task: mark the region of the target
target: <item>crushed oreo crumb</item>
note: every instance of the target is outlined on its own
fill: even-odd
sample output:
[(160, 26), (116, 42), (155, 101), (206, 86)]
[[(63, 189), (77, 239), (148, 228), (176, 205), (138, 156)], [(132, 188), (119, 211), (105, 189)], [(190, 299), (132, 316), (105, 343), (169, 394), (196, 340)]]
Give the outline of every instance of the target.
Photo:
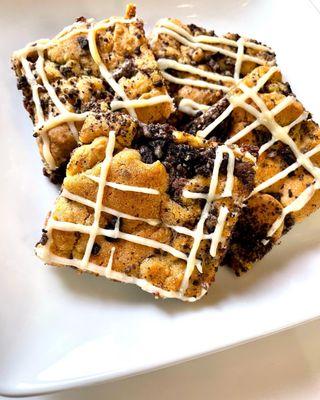
[[(226, 110), (229, 105), (229, 101), (224, 97), (208, 110), (201, 115), (190, 123), (183, 127), (184, 131), (194, 135), (199, 131), (205, 129), (208, 125), (214, 121)], [(227, 135), (230, 129), (231, 117), (229, 116), (222, 121), (208, 136), (207, 138), (215, 139), (220, 142), (224, 142), (227, 138)]]

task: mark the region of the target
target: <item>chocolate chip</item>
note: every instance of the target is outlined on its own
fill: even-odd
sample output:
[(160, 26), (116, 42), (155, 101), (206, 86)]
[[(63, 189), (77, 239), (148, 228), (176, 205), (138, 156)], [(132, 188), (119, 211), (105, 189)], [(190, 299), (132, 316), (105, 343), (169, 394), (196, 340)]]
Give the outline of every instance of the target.
[(62, 65), (61, 65), (59, 69), (62, 75), (66, 78), (68, 78), (72, 76), (73, 75), (72, 68), (70, 66)]
[(81, 16), (77, 18), (76, 17), (76, 22), (86, 22), (86, 18), (82, 16)]
[(156, 87), (163, 87), (164, 86), (164, 82), (161, 80), (157, 81), (154, 83), (155, 88)]
[(94, 257), (95, 256), (99, 254), (101, 247), (98, 243), (95, 242), (93, 245), (91, 253)]
[(113, 77), (117, 82), (120, 78), (124, 77), (128, 79), (132, 78), (136, 73), (136, 68), (133, 60), (131, 59), (127, 59), (120, 67), (113, 72)]
[(46, 229), (42, 229), (42, 235), (40, 240), (36, 245), (36, 246), (38, 245), (42, 245), (42, 246), (46, 245), (46, 244), (48, 240), (47, 230)]
[(86, 51), (89, 50), (89, 43), (87, 38), (83, 36), (81, 36), (77, 38), (77, 40), (81, 48), (81, 49)]
[(56, 170), (49, 172), (44, 168), (43, 169), (43, 175), (49, 178), (50, 181), (54, 184), (60, 184), (62, 183), (66, 173), (66, 169), (67, 163), (66, 161), (65, 163), (61, 164)]

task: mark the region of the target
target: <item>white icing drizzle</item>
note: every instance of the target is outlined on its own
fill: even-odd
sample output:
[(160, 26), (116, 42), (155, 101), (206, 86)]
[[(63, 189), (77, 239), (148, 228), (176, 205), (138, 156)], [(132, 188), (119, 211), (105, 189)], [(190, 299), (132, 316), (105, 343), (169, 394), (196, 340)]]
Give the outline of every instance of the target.
[[(301, 165), (300, 161), (296, 161), (296, 162), (292, 164), (285, 169), (275, 175), (257, 186), (256, 187), (252, 192), (250, 196), (250, 197), (267, 188), (271, 186), (275, 183), (279, 181), (301, 166)], [(304, 157), (309, 159), (314, 155), (320, 152), (320, 144), (318, 145), (308, 152), (304, 154)]]
[[(159, 67), (165, 79), (173, 83), (181, 85), (186, 85), (228, 92), (233, 84), (239, 81), (240, 77), (241, 68), (244, 61), (250, 61), (261, 65), (266, 64), (265, 60), (261, 58), (252, 56), (245, 54), (245, 47), (261, 51), (267, 51), (271, 52), (272, 50), (266, 46), (257, 44), (240, 37), (237, 41), (221, 37), (202, 35), (194, 36), (180, 26), (169, 19), (165, 18), (158, 22), (153, 32), (152, 37), (151, 44), (155, 45), (159, 35), (164, 34), (171, 36), (183, 45), (193, 48), (200, 48), (206, 51), (210, 51), (214, 53), (219, 53), (235, 59), (235, 67), (233, 77), (211, 72), (186, 64), (181, 63), (171, 59), (159, 58), (158, 63)], [(196, 75), (206, 79), (178, 78), (164, 71), (171, 69)], [(194, 115), (191, 109), (179, 106), (180, 111), (185, 112), (190, 115)], [(236, 51), (229, 50), (223, 47), (226, 45), (235, 47)], [(212, 81), (229, 83), (231, 85), (215, 84), (208, 81)]]
[(187, 98), (183, 98), (180, 102), (178, 106), (178, 110), (187, 114), (194, 116), (199, 112), (197, 111), (205, 111), (209, 109), (211, 107), (200, 103), (198, 103), (192, 100)]
[[(245, 136), (260, 125), (260, 121), (256, 120), (244, 128), (225, 142), (228, 145), (235, 143), (239, 140)], [(262, 145), (261, 149), (263, 147)]]
[(220, 74), (214, 73), (198, 68), (169, 59), (159, 59), (158, 64), (164, 78), (170, 82), (182, 85), (186, 85), (224, 91), (224, 92), (228, 92), (229, 88), (223, 85), (211, 83), (207, 81), (191, 78), (182, 78), (176, 77), (166, 71), (165, 73), (166, 69), (172, 69), (196, 75), (215, 81), (229, 82), (233, 84), (235, 80), (231, 77), (224, 76)]
[(157, 60), (160, 70), (163, 71), (169, 68), (177, 70), (183, 72), (187, 72), (215, 81), (229, 82), (232, 84), (234, 83), (234, 79), (232, 77), (226, 76), (208, 71), (192, 66), (188, 64), (184, 64), (171, 59), (161, 58)]
[[(60, 100), (57, 95), (53, 87), (49, 82), (47, 76), (45, 72), (43, 51), (38, 51), (38, 58), (36, 62), (36, 70), (41, 79), (43, 85), (47, 91), (54, 104), (60, 113), (60, 115), (65, 113), (69, 111), (67, 109), (64, 105)], [(68, 124), (69, 128), (73, 135), (76, 141), (78, 140), (78, 132), (73, 122), (68, 122)]]
[[(102, 211), (114, 216), (118, 218), (124, 218), (126, 219), (139, 221), (147, 223), (152, 226), (156, 226), (160, 224), (161, 221), (156, 219), (148, 219), (137, 217), (132, 216), (132, 215), (121, 212), (118, 211), (108, 207), (103, 206)], [(93, 208), (94, 208), (95, 203), (94, 202), (77, 195), (74, 194), (68, 191), (64, 188), (61, 194), (64, 197), (71, 200), (87, 206)]]
[[(272, 237), (282, 224), (289, 213), (299, 211), (310, 201), (316, 190), (320, 188), (320, 168), (313, 164), (310, 157), (320, 152), (320, 144), (305, 154), (301, 152), (296, 144), (289, 134), (290, 130), (295, 126), (308, 118), (308, 112), (303, 112), (292, 122), (286, 126), (279, 125), (275, 119), (278, 114), (295, 101), (295, 96), (288, 96), (270, 111), (258, 92), (274, 73), (278, 71), (278, 67), (271, 67), (257, 82), (254, 87), (249, 87), (241, 81), (238, 85), (243, 94), (234, 94), (229, 97), (230, 106), (218, 118), (218, 123), (214, 123), (213, 129), (210, 125), (203, 130), (198, 132), (198, 136), (205, 137), (229, 115), (231, 111), (237, 107), (243, 108), (257, 119), (228, 140), (224, 144), (229, 145), (235, 143), (257, 127), (261, 125), (265, 126), (273, 137), (259, 149), (260, 155), (277, 142), (280, 141), (289, 147), (295, 156), (297, 161), (282, 171), (257, 186), (251, 194), (251, 196), (271, 186), (282, 179), (302, 165), (314, 178), (314, 182), (309, 186), (294, 200), (282, 210), (282, 214), (273, 224), (268, 233), (268, 237)], [(247, 103), (247, 99), (251, 99), (258, 109)]]
[[(219, 171), (223, 158), (223, 154), (228, 154), (228, 160), (227, 175), (222, 196), (232, 196), (234, 164), (235, 158), (233, 153), (227, 146), (218, 146), (216, 153), (216, 158), (209, 189), (206, 199), (206, 204), (202, 212), (195, 230), (191, 230), (180, 226), (166, 226), (169, 228), (193, 238), (193, 244), (189, 255), (184, 253), (169, 245), (144, 237), (120, 231), (120, 218), (145, 222), (153, 226), (157, 226), (162, 222), (158, 220), (141, 218), (123, 213), (103, 205), (103, 199), (105, 186), (114, 185), (119, 190), (128, 190), (160, 196), (160, 192), (154, 189), (118, 184), (106, 181), (112, 160), (115, 143), (115, 133), (111, 130), (108, 140), (105, 158), (101, 165), (99, 178), (85, 174), (83, 175), (99, 184), (95, 202), (72, 193), (64, 188), (61, 194), (64, 198), (71, 200), (92, 208), (94, 217), (92, 225), (87, 225), (55, 220), (51, 215), (46, 226), (48, 238), (47, 244), (37, 247), (36, 251), (38, 256), (46, 262), (67, 265), (72, 265), (83, 270), (96, 271), (101, 275), (125, 282), (135, 283), (143, 289), (162, 297), (174, 297), (182, 300), (193, 301), (204, 295), (207, 290), (203, 289), (197, 298), (185, 296), (188, 285), (189, 279), (195, 267), (202, 273), (201, 261), (196, 258), (197, 252), (201, 241), (205, 239), (211, 240), (211, 252), (215, 257), (217, 248), (221, 238), (228, 211), (223, 205), (220, 210), (218, 220), (214, 231), (210, 234), (204, 234), (204, 225), (214, 199), (219, 177)], [(98, 235), (116, 239), (122, 239), (130, 242), (164, 251), (187, 262), (180, 290), (176, 292), (169, 292), (156, 287), (145, 280), (127, 276), (112, 270), (113, 257), (115, 252), (115, 247), (111, 250), (107, 266), (102, 270), (90, 262), (90, 258), (95, 240)], [(78, 232), (89, 235), (84, 254), (82, 259), (69, 259), (56, 256), (50, 252), (50, 244), (53, 229), (69, 232)], [(101, 212), (116, 216), (117, 220), (114, 229), (105, 229), (100, 227)]]
[(275, 221), (271, 227), (268, 232), (268, 237), (272, 237), (280, 227), (284, 221), (287, 215), (292, 212), (296, 212), (302, 209), (311, 199), (315, 193), (320, 187), (320, 182), (318, 181), (306, 188), (296, 199), (283, 209), (280, 217)]
[(82, 122), (86, 119), (89, 114), (89, 112), (88, 112), (77, 114), (69, 112), (65, 112), (49, 119), (42, 124), (37, 126), (34, 130), (34, 133), (38, 133), (42, 132), (42, 135), (47, 131), (51, 129), (64, 123), (66, 123), (70, 121), (75, 122)]
[(105, 154), (105, 158), (101, 165), (100, 172), (100, 181), (98, 184), (98, 189), (96, 197), (95, 205), (94, 210), (94, 218), (93, 223), (90, 227), (89, 235), (89, 239), (87, 243), (85, 252), (82, 261), (83, 268), (87, 267), (92, 250), (92, 248), (99, 230), (101, 226), (99, 226), (102, 209), (103, 204), (102, 204), (105, 186), (104, 182), (106, 181), (108, 173), (111, 163), (113, 152), (115, 144), (115, 134), (113, 130), (109, 134), (108, 141)]
[[(125, 101), (129, 100), (124, 90), (115, 80), (104, 64), (98, 51), (96, 40), (96, 32), (102, 28), (106, 28), (105, 22), (96, 24), (94, 28), (89, 31), (88, 35), (89, 47), (91, 55), (96, 64), (98, 65), (101, 75), (105, 80), (120, 97)], [(132, 117), (136, 118), (137, 116), (133, 108), (130, 107), (126, 109)]]
[(240, 78), (240, 75), (242, 64), (244, 57), (244, 39), (241, 37), (240, 37), (237, 42), (238, 45), (237, 54), (235, 66), (234, 74), (234, 78), (237, 82)]
[[(36, 124), (35, 129), (44, 124), (44, 117), (39, 95), (38, 90), (39, 86), (31, 70), (28, 60), (24, 57), (19, 58), (24, 69), (26, 78), (31, 88), (33, 100), (34, 101), (36, 118)], [(43, 156), (45, 160), (51, 169), (54, 169), (56, 165), (51, 153), (50, 148), (50, 143), (47, 131), (43, 131), (42, 134), (43, 152)]]
[(139, 193), (152, 194), (159, 195), (160, 193), (158, 190), (150, 188), (146, 188), (137, 186), (132, 186), (114, 182), (107, 182), (107, 186), (120, 190), (125, 191), (137, 192)]
[(223, 111), (224, 112), (203, 130), (198, 132), (197, 135), (203, 138), (204, 138), (210, 134), (222, 121), (230, 115), (233, 110), (233, 106), (231, 104)]
[(57, 166), (50, 149), (50, 142), (47, 131), (52, 127), (57, 126), (60, 120), (56, 116), (50, 115), (45, 122), (38, 90), (39, 86), (27, 60), (28, 55), (36, 53), (37, 57), (36, 66), (36, 71), (41, 79), (43, 85), (60, 114), (62, 121), (68, 124), (70, 130), (75, 139), (78, 140), (78, 132), (74, 124), (77, 121), (83, 121), (82, 117), (79, 118), (77, 113), (70, 112), (59, 99), (53, 87), (49, 82), (44, 67), (44, 51), (57, 44), (63, 41), (80, 34), (86, 34), (88, 38), (90, 52), (93, 59), (99, 68), (101, 75), (108, 83), (118, 96), (122, 98), (122, 101), (114, 101), (112, 104), (112, 109), (125, 108), (132, 117), (137, 117), (134, 108), (139, 108), (146, 107), (166, 102), (172, 102), (171, 96), (165, 95), (155, 96), (149, 99), (139, 99), (129, 100), (124, 90), (115, 80), (104, 64), (99, 54), (96, 42), (96, 33), (100, 30), (109, 28), (118, 23), (128, 24), (136, 22), (136, 18), (127, 19), (122, 17), (111, 17), (110, 19), (95, 23), (93, 19), (88, 20), (85, 26), (82, 22), (77, 22), (65, 28), (51, 40), (47, 39), (41, 39), (34, 43), (30, 43), (22, 49), (13, 53), (13, 57), (21, 62), (27, 81), (31, 88), (37, 123), (34, 131), (40, 134), (43, 142), (43, 159), (50, 169), (54, 170)]
[(215, 84), (207, 82), (208, 81), (199, 80), (191, 78), (182, 78), (176, 77), (168, 73), (163, 71), (162, 74), (165, 79), (173, 83), (181, 85), (187, 85), (197, 87), (206, 88), (216, 90), (221, 90), (225, 92), (229, 89), (225, 86)]
[[(108, 186), (119, 190), (126, 191), (136, 192), (148, 194), (152, 194), (159, 195), (160, 193), (159, 191), (155, 189), (142, 187), (130, 185), (120, 184), (122, 183), (110, 182), (106, 182), (106, 186)], [(92, 180), (98, 183), (100, 182), (100, 178), (92, 175), (88, 175), (86, 174), (87, 177)]]
[(207, 199), (208, 195), (204, 193), (192, 192), (188, 190), (184, 189), (183, 189), (182, 193), (183, 197), (191, 199)]
[[(238, 107), (242, 107), (246, 109), (250, 110), (254, 113), (255, 112), (259, 113), (255, 108), (246, 103), (248, 95), (244, 93), (240, 95), (230, 96), (228, 99), (230, 104), (223, 113), (210, 124), (203, 130), (198, 132), (197, 135), (203, 138), (207, 137), (216, 127), (230, 115), (234, 108)], [(255, 92), (258, 92), (275, 72), (278, 70), (277, 67), (271, 67), (268, 72), (261, 77), (256, 84), (251, 90)], [(225, 142), (226, 146), (235, 143), (238, 139), (236, 140), (232, 137)], [(242, 137), (242, 130), (237, 134)]]
[[(193, 272), (196, 260), (197, 252), (204, 235), (204, 226), (205, 222), (208, 217), (211, 206), (214, 200), (218, 183), (219, 173), (220, 168), (223, 158), (224, 153), (230, 154), (230, 149), (223, 145), (217, 148), (215, 161), (208, 193), (205, 205), (193, 234), (194, 241), (188, 258), (186, 268), (180, 289), (181, 294), (185, 292), (188, 286), (190, 278)], [(232, 158), (229, 154), (227, 175), (224, 192), (232, 194), (233, 178), (233, 169), (229, 168), (229, 165), (232, 164)], [(214, 243), (219, 243), (222, 231), (221, 225), (225, 223), (221, 219), (217, 221), (214, 232), (218, 232), (214, 237)], [(232, 175), (232, 178), (229, 176)]]
[[(229, 39), (204, 35), (193, 36), (180, 26), (179, 26), (168, 19), (162, 19), (158, 22), (154, 31), (151, 43), (154, 44), (159, 34), (166, 34), (173, 37), (182, 44), (194, 48), (200, 48), (204, 50), (222, 54), (235, 59), (237, 58), (237, 53), (221, 47), (216, 46), (213, 44), (224, 44), (231, 45), (238, 47), (239, 45), (237, 41), (233, 41)], [(261, 65), (265, 64), (264, 60), (260, 58), (247, 55), (243, 55), (243, 60), (254, 62)], [(254, 46), (248, 46), (249, 41), (243, 41), (243, 45), (249, 47), (264, 51), (272, 51), (265, 46), (256, 44)]]
[(122, 101), (117, 100), (113, 100), (111, 103), (111, 110), (114, 111), (125, 108), (128, 109), (129, 107), (134, 108), (143, 108), (152, 106), (166, 102), (171, 103), (173, 102), (172, 98), (168, 95), (159, 95), (146, 99), (138, 99)]
[(110, 254), (110, 255), (107, 266), (106, 267), (104, 275), (107, 277), (108, 277), (108, 273), (109, 275), (111, 270), (112, 272), (112, 267), (114, 254), (116, 249), (114, 248), (116, 247), (112, 247)]
[(223, 206), (220, 209), (217, 221), (217, 226), (212, 235), (211, 240), (210, 253), (211, 257), (215, 257), (217, 253), (217, 249), (222, 236), (223, 231), (224, 227), (229, 211), (227, 207)]

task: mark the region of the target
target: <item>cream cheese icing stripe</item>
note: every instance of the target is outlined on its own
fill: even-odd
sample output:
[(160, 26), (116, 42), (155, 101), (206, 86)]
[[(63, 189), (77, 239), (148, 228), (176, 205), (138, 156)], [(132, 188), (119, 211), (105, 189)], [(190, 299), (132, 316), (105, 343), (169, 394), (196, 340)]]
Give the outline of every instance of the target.
[(315, 183), (307, 187), (298, 197), (282, 210), (281, 216), (275, 221), (271, 227), (268, 232), (268, 237), (272, 237), (281, 226), (284, 221), (286, 216), (290, 213), (300, 211), (311, 199), (315, 193), (320, 187), (320, 182), (316, 181)]
[(34, 133), (37, 134), (47, 131), (63, 123), (72, 122), (83, 122), (87, 117), (90, 113), (88, 112), (78, 114), (70, 112), (65, 112), (65, 113), (52, 117), (43, 123), (43, 124), (36, 126)]
[[(289, 134), (290, 130), (297, 124), (307, 119), (309, 113), (305, 112), (301, 113), (299, 117), (291, 123), (283, 127), (276, 122), (275, 116), (296, 100), (293, 96), (289, 96), (272, 110), (268, 108), (257, 92), (262, 87), (261, 82), (265, 83), (278, 69), (273, 67), (261, 78), (258, 81), (255, 87), (248, 87), (242, 82), (237, 86), (242, 90), (243, 94), (230, 96), (229, 100), (233, 108), (240, 107), (244, 109), (256, 117), (256, 121), (245, 128), (236, 135), (228, 140), (226, 144), (231, 144), (243, 137), (255, 127), (259, 125), (265, 125), (272, 135), (272, 139), (261, 147), (259, 153), (261, 154), (279, 140), (289, 147), (296, 157), (297, 162), (287, 168), (261, 184), (253, 191), (253, 194), (265, 189), (284, 178), (291, 172), (300, 166), (302, 166), (315, 178), (315, 182), (304, 190), (296, 199), (282, 210), (282, 214), (273, 224), (268, 233), (268, 237), (272, 237), (282, 224), (285, 218), (289, 213), (299, 211), (310, 201), (316, 190), (320, 188), (320, 169), (311, 162), (310, 157), (319, 151), (318, 146), (305, 154), (301, 152)], [(249, 97), (259, 107), (260, 111), (245, 102)]]
[(211, 107), (204, 104), (198, 103), (192, 100), (187, 98), (183, 98), (180, 102), (178, 106), (178, 110), (187, 114), (194, 116), (200, 111), (205, 111), (209, 109)]
[[(162, 250), (172, 255), (177, 258), (187, 261), (187, 255), (171, 246), (145, 237), (122, 232), (117, 229), (105, 229), (95, 225), (93, 230), (93, 225), (82, 225), (82, 224), (53, 220), (53, 218), (50, 222), (50, 228), (64, 231), (69, 232), (79, 232), (85, 234), (89, 234), (91, 238), (95, 238), (100, 235), (115, 239), (121, 239), (137, 244), (157, 249)], [(87, 265), (88, 259), (88, 253), (90, 257), (94, 239), (91, 239), (90, 243), (87, 246), (85, 254), (83, 260), (84, 265)], [(120, 221), (120, 217), (118, 217), (118, 221)]]
[(152, 106), (166, 102), (168, 102), (173, 103), (173, 99), (168, 95), (158, 95), (147, 99), (143, 99), (125, 100), (124, 101), (114, 100), (111, 103), (111, 110), (114, 111), (124, 108), (128, 109), (129, 108), (142, 108)]
[[(160, 224), (161, 222), (160, 220), (154, 219), (148, 219), (137, 217), (132, 216), (132, 215), (121, 212), (118, 211), (108, 207), (103, 206), (102, 211), (114, 216), (118, 218), (122, 218), (139, 221), (147, 223), (152, 226), (156, 226)], [(94, 208), (95, 203), (92, 201), (82, 197), (74, 194), (68, 191), (64, 188), (61, 193), (62, 196), (70, 200), (74, 201), (92, 208)]]
[(218, 117), (210, 124), (204, 129), (201, 131), (197, 132), (197, 136), (201, 137), (202, 138), (206, 138), (218, 125), (230, 115), (234, 108), (232, 104), (230, 104), (223, 112), (219, 117)]
[[(119, 190), (126, 191), (137, 192), (141, 193), (158, 195), (161, 193), (157, 190), (152, 188), (148, 188), (136, 186), (128, 185), (123, 184), (114, 182), (106, 182), (105, 185)], [(92, 175), (85, 174), (85, 176), (94, 181), (98, 183), (100, 182), (100, 178)]]
[(170, 82), (181, 85), (185, 85), (197, 87), (206, 88), (216, 90), (220, 90), (224, 92), (228, 92), (228, 87), (208, 82), (203, 80), (199, 80), (191, 78), (182, 78), (176, 77), (166, 72), (162, 71), (162, 74), (165, 79)]
[[(207, 71), (197, 67), (192, 66), (188, 64), (184, 64), (171, 59), (161, 58), (157, 60), (159, 68), (163, 72), (168, 69), (174, 69), (181, 72), (186, 72), (214, 81), (228, 82), (232, 85), (234, 82), (234, 78), (220, 74)], [(209, 82), (201, 80), (203, 86)], [(217, 88), (225, 88), (221, 85), (217, 85)], [(165, 74), (170, 76), (172, 80), (173, 76), (167, 73)], [(187, 78), (182, 78), (185, 79)]]
[(95, 240), (100, 228), (100, 219), (102, 211), (102, 204), (106, 180), (111, 163), (114, 149), (115, 145), (115, 132), (111, 131), (109, 134), (107, 146), (105, 152), (105, 158), (101, 165), (100, 172), (100, 182), (98, 183), (98, 187), (95, 204), (94, 211), (94, 219), (89, 232), (89, 238), (86, 245), (86, 249), (82, 260), (82, 264), (86, 267), (89, 261), (92, 250)]
[(217, 221), (217, 225), (215, 229), (211, 238), (211, 240), (210, 253), (211, 257), (216, 257), (217, 253), (218, 246), (221, 241), (222, 236), (225, 224), (229, 211), (227, 207), (226, 206), (222, 206), (219, 211), (219, 213)]
[(240, 78), (240, 75), (242, 64), (244, 57), (244, 40), (241, 36), (237, 42), (238, 45), (237, 54), (235, 66), (234, 74), (234, 78), (237, 82)]

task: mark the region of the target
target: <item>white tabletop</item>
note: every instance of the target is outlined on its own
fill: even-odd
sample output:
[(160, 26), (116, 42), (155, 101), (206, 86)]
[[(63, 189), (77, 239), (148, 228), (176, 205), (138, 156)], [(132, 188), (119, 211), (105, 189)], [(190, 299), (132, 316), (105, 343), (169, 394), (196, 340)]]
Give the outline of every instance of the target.
[(36, 400), (120, 400), (124, 399), (137, 400), (175, 400), (179, 398), (186, 400), (202, 399), (253, 400), (299, 400), (303, 399), (316, 400), (320, 399), (320, 320), (319, 320), (275, 335), (206, 357), (162, 370), (131, 378), (98, 386), (64, 392), (51, 395), (30, 398)]

